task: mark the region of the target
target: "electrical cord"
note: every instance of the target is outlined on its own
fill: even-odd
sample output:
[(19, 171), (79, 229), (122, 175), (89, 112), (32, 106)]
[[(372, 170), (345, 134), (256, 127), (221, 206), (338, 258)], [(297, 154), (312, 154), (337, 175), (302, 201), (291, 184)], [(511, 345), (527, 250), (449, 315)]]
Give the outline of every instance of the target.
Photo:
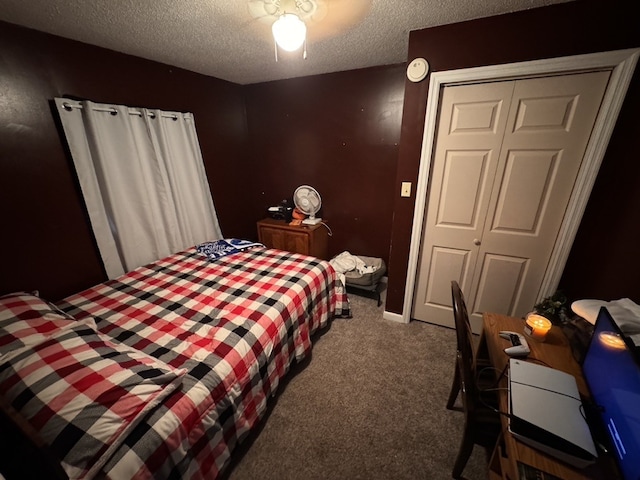
[[(497, 386), (502, 379), (502, 378), (505, 374), (508, 367), (508, 362), (500, 373), (496, 380), (493, 384), (493, 386)], [(478, 377), (484, 372), (487, 370), (493, 370), (497, 372), (498, 370), (496, 367), (490, 366), (489, 367), (485, 367), (481, 369), (478, 373)]]
[(325, 222), (321, 222), (321, 226), (322, 225), (326, 227), (328, 231), (328, 235), (331, 236), (333, 236), (333, 233), (331, 229)]
[[(508, 390), (508, 387), (496, 387), (500, 382), (505, 374), (508, 368), (509, 364), (507, 363), (502, 370), (498, 376), (492, 387), (482, 389), (478, 389), (480, 393), (500, 391), (501, 390)], [(506, 416), (508, 418), (512, 417), (509, 413), (503, 412), (491, 405), (487, 403), (481, 395), (479, 395), (478, 398), (481, 403), (487, 408), (492, 411), (500, 415)], [(478, 376), (484, 372), (488, 370), (492, 370), (498, 372), (498, 368), (491, 366), (483, 368), (478, 372)]]
[[(504, 412), (493, 406), (489, 404), (483, 399), (480, 394), (479, 400), (485, 407), (494, 412), (511, 419), (512, 415), (507, 412)], [(504, 390), (508, 390), (508, 387), (499, 387), (495, 388), (489, 388), (480, 390), (481, 393), (487, 392)]]

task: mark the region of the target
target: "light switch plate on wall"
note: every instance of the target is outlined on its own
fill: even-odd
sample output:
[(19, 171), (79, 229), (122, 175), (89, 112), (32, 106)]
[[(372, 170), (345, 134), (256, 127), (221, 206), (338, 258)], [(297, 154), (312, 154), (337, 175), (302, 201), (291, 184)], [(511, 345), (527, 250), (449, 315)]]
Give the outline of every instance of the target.
[(401, 197), (410, 197), (411, 193), (411, 182), (402, 182), (401, 193)]

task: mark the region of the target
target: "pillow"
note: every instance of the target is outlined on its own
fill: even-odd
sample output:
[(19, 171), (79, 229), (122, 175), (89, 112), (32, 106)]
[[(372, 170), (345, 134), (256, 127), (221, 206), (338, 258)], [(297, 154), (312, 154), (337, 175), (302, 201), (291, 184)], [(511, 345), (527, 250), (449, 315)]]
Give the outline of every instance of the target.
[(609, 312), (620, 329), (627, 334), (636, 334), (640, 333), (640, 306), (626, 297), (621, 299), (612, 301), (606, 301), (590, 299), (585, 299), (574, 301), (571, 306), (572, 310), (592, 324), (595, 324), (599, 311), (602, 306), (606, 307)]
[(115, 343), (93, 329), (92, 323), (82, 320), (72, 327), (64, 329), (22, 351), (0, 365), (0, 393), (35, 429), (59, 459), (70, 479), (90, 479), (96, 475), (129, 433), (149, 411), (161, 402), (179, 386), (187, 369), (175, 370), (158, 360), (132, 348)]
[(17, 292), (0, 297), (0, 363), (8, 360), (22, 350), (38, 343), (60, 330), (77, 325), (77, 321), (71, 316), (65, 313), (50, 303), (33, 294), (22, 292)]

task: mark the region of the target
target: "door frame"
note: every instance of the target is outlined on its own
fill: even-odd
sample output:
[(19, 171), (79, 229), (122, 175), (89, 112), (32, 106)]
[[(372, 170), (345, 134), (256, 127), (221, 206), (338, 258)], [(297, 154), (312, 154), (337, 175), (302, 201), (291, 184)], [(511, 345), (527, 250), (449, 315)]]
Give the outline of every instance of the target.
[(479, 67), (432, 73), (429, 85), (418, 179), (417, 185), (403, 308), (402, 315), (384, 311), (384, 318), (405, 323), (410, 323), (418, 264), (431, 168), (441, 89), (447, 86), (461, 85), (489, 81), (496, 81), (548, 76), (557, 74), (582, 72), (603, 69), (612, 69), (610, 80), (604, 95), (601, 108), (596, 118), (593, 131), (586, 148), (583, 160), (551, 256), (538, 296), (537, 301), (552, 294), (557, 288), (613, 130), (640, 53), (640, 48), (523, 62), (495, 66)]

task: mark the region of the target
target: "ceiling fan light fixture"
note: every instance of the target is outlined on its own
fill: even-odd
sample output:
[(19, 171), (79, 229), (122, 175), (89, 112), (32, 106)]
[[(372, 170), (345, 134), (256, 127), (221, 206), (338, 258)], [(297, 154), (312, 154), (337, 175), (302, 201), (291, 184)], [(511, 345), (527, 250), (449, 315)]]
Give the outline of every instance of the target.
[(296, 14), (284, 13), (272, 24), (272, 31), (276, 44), (285, 51), (292, 52), (299, 49), (304, 44), (306, 37), (306, 25)]

